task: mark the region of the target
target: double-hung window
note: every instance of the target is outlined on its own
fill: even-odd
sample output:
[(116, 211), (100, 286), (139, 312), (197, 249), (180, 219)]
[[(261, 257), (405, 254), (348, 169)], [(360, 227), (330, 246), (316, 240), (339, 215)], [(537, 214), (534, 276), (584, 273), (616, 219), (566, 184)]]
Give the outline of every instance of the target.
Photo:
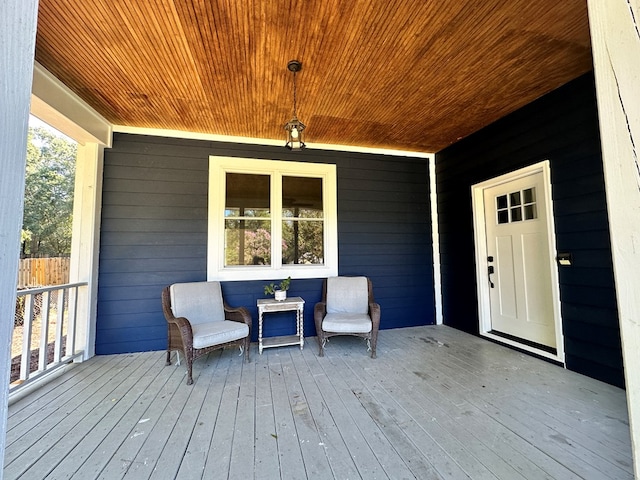
[(230, 157), (210, 157), (208, 249), (208, 279), (213, 280), (249, 280), (283, 278), (290, 276), (294, 278), (318, 278), (337, 275), (337, 232), (336, 165), (234, 158)]

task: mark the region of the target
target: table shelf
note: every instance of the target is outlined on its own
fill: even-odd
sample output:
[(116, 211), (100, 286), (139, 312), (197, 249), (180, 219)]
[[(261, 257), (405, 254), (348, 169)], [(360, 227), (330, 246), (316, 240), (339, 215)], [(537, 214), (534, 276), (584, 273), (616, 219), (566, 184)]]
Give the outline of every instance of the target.
[(299, 335), (290, 335), (286, 336), (281, 336), (267, 337), (262, 339), (263, 348), (275, 347), (295, 345), (301, 345), (301, 341)]

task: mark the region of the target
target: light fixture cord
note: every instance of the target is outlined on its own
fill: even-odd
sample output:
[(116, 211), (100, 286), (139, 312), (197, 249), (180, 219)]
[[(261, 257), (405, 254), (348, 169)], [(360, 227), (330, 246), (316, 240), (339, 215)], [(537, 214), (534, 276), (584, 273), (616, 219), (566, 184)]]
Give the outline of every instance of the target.
[(294, 71), (293, 74), (293, 116), (297, 118), (296, 105), (296, 79), (296, 71)]

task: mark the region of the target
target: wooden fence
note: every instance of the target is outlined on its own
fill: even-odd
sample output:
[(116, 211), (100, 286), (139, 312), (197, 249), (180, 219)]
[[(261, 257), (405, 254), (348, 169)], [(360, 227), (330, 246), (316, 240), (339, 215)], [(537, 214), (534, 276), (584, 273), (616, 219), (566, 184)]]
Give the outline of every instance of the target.
[(50, 258), (30, 258), (20, 259), (17, 286), (18, 289), (42, 286), (48, 286), (65, 284), (69, 283), (69, 278), (70, 258), (66, 257), (54, 257)]

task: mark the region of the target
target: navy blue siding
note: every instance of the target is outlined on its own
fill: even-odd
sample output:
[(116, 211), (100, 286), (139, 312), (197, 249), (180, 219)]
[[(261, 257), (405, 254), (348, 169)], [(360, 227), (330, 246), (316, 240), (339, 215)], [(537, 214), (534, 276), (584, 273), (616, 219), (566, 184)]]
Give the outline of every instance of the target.
[[(381, 329), (434, 323), (432, 255), (427, 160), (421, 159), (330, 151), (289, 152), (282, 148), (228, 144), (202, 141), (115, 134), (113, 148), (105, 152), (96, 349), (98, 354), (166, 349), (166, 324), (161, 311), (160, 294), (162, 287), (177, 282), (206, 280), (208, 157), (215, 155), (337, 164), (339, 275), (368, 275), (373, 281), (375, 295), (382, 308)], [(263, 281), (223, 282), (223, 292), (229, 304), (247, 306), (257, 324), (256, 300), (263, 297)], [(293, 280), (289, 295), (305, 298), (305, 336), (314, 336), (313, 305), (320, 299), (322, 279)], [(269, 319), (265, 327), (267, 335), (289, 333), (294, 327), (291, 315), (283, 314)]]
[(436, 168), (442, 271), (443, 311), (445, 323), (471, 333), (478, 333), (474, 251), (470, 189), (473, 184), (546, 159), (550, 159), (557, 250), (573, 253), (573, 267), (559, 267), (560, 291), (567, 367), (574, 370), (619, 386), (624, 384), (618, 319), (613, 274), (593, 75), (587, 74), (467, 138), (441, 151), (436, 157)]

